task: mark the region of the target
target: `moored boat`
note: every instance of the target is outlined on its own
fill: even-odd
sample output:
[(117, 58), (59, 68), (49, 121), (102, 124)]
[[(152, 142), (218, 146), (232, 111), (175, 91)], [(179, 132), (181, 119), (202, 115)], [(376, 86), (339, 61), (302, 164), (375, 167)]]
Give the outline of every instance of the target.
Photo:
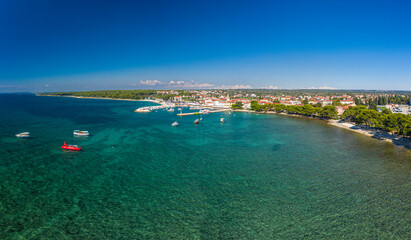
[(81, 147), (79, 147), (76, 145), (67, 145), (67, 144), (65, 141), (62, 147), (61, 145), (61, 149), (70, 150), (76, 151), (80, 151), (81, 149)]
[(88, 136), (89, 134), (89, 132), (87, 131), (74, 130), (73, 133), (75, 136)]
[(197, 124), (201, 121), (198, 119), (197, 119), (193, 122), (196, 124)]
[(206, 109), (202, 109), (198, 112), (201, 114), (209, 114), (210, 112), (210, 110)]
[(30, 137), (30, 133), (28, 132), (24, 132), (14, 135), (19, 138), (26, 138)]
[(173, 127), (179, 126), (179, 123), (177, 122), (175, 122), (171, 124)]
[(224, 123), (225, 119), (224, 121), (224, 118), (221, 118), (220, 121), (222, 123)]

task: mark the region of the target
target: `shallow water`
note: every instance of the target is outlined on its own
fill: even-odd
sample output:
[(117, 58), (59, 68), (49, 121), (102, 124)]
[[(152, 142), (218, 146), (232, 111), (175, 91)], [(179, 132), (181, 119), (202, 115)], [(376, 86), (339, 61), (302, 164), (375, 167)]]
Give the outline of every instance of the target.
[[(32, 95), (2, 94), (0, 98), (0, 221), (0, 239), (378, 239), (410, 239), (411, 210), (411, 151), (391, 144), (327, 125), (321, 121), (273, 115), (258, 115), (247, 113), (218, 113), (205, 115), (200, 125), (193, 125), (196, 116), (177, 117), (175, 112), (133, 113), (134, 109), (153, 103), (52, 97), (39, 97)], [(59, 149), (63, 141), (81, 146), (82, 152), (64, 152)], [(73, 129), (88, 130), (92, 134), (88, 137), (73, 137)], [(33, 137), (29, 139), (15, 139), (14, 134), (28, 130)], [(171, 127), (171, 123), (178, 120), (180, 127)], [(226, 121), (223, 125), (219, 121), (222, 115)]]

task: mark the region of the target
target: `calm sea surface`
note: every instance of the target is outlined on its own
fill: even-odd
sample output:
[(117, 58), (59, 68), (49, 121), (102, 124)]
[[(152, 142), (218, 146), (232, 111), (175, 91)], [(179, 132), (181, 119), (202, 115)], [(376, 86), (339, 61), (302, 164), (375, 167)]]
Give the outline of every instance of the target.
[[(194, 126), (195, 116), (177, 117), (175, 112), (134, 113), (134, 109), (153, 103), (54, 97), (39, 97), (32, 95), (0, 94), (0, 239), (411, 239), (411, 151), (397, 146), (331, 126), (321, 121), (281, 116), (243, 113), (217, 113), (205, 115), (200, 125)], [(65, 142), (82, 146), (82, 152), (63, 152), (59, 147)], [(91, 131), (89, 137), (74, 137), (72, 132), (76, 129)], [(14, 134), (29, 130), (33, 138), (17, 139)], [(180, 127), (171, 127), (171, 123), (178, 120)], [(227, 120), (223, 125), (218, 121), (222, 116)]]

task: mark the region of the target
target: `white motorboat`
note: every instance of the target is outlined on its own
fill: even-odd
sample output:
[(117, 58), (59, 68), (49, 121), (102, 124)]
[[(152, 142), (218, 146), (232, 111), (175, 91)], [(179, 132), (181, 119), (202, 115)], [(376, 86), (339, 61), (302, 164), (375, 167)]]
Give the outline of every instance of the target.
[(179, 126), (179, 123), (177, 122), (175, 122), (171, 124), (173, 127)]
[(30, 137), (30, 133), (28, 132), (24, 132), (14, 135), (19, 138), (26, 138)]
[(169, 112), (174, 112), (174, 108), (170, 108), (166, 110)]
[(220, 121), (222, 123), (224, 123), (224, 118), (221, 118)]
[(201, 114), (209, 114), (210, 112), (211, 111), (206, 109), (202, 109), (198, 112)]
[(76, 136), (88, 136), (89, 134), (89, 132), (87, 131), (74, 130), (73, 134)]

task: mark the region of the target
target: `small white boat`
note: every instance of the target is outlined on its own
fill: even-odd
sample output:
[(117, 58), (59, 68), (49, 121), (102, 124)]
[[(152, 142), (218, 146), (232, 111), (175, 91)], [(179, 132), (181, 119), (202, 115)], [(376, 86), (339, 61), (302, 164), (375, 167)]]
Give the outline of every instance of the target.
[(210, 113), (210, 110), (204, 109), (203, 109), (198, 112), (201, 114), (206, 114)]
[(225, 119), (224, 121), (224, 118), (221, 118), (220, 121), (222, 123), (224, 123)]
[(182, 111), (182, 108), (178, 108), (178, 111)]
[(166, 110), (169, 112), (174, 112), (174, 108), (170, 108)]
[(171, 124), (173, 127), (179, 126), (179, 123), (177, 122), (175, 122)]
[(74, 130), (73, 134), (76, 136), (88, 136), (89, 134), (89, 132), (87, 131)]
[(26, 138), (30, 137), (30, 133), (28, 132), (24, 132), (14, 135), (19, 138)]
[(198, 119), (197, 119), (193, 122), (196, 124), (197, 124), (201, 121)]

